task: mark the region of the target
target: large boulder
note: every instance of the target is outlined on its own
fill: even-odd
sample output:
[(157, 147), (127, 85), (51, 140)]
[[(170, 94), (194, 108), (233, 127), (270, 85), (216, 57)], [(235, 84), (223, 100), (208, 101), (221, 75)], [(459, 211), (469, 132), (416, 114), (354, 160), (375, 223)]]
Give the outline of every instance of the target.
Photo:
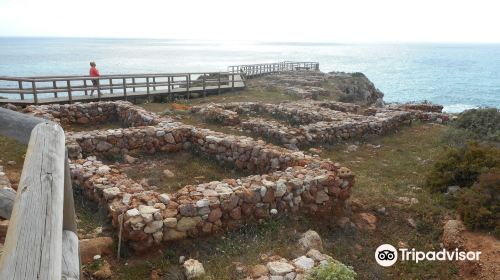
[(307, 230), (309, 231), (305, 232), (299, 240), (297, 244), (299, 254), (303, 255), (307, 253), (310, 249), (315, 249), (321, 252), (323, 251), (323, 245), (322, 240), (318, 233), (312, 230)]
[(460, 220), (450, 220), (445, 223), (443, 229), (442, 242), (444, 246), (448, 249), (452, 250), (456, 248), (462, 248), (464, 244), (464, 241), (462, 235), (461, 237), (461, 232), (465, 230), (465, 226), (463, 224)]
[(187, 259), (183, 264), (185, 275), (188, 280), (197, 278), (202, 276), (206, 273), (205, 272), (203, 265), (197, 260), (193, 259)]

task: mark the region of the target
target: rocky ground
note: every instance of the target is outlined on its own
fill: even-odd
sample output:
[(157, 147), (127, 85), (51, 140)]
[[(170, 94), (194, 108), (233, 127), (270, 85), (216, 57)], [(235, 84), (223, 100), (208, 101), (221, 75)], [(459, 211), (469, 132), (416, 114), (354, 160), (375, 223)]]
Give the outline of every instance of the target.
[[(438, 107), (429, 104), (419, 105), (383, 105), (382, 95), (365, 76), (359, 73), (305, 73), (299, 72), (268, 76), (250, 81), (246, 91), (212, 96), (175, 104), (143, 103), (144, 111), (134, 109), (133, 114), (124, 114), (129, 105), (106, 105), (110, 118), (117, 118), (108, 127), (105, 122), (101, 128), (108, 131), (108, 136), (116, 137), (117, 133), (136, 133), (120, 127), (147, 124), (158, 125), (158, 120), (146, 110), (165, 114), (168, 119), (229, 134), (249, 136), (249, 143), (259, 143), (263, 140), (302, 152), (309, 158), (340, 162), (356, 175), (356, 184), (341, 216), (330, 215), (321, 217), (299, 212), (292, 215), (275, 215), (273, 205), (264, 219), (235, 227), (231, 231), (155, 245), (139, 255), (126, 245), (121, 247), (121, 257), (116, 259), (117, 249), (116, 234), (100, 199), (95, 203), (89, 202), (85, 189), (75, 190), (84, 279), (241, 279), (301, 279), (302, 275), (326, 261), (352, 266), (359, 279), (494, 279), (499, 271), (499, 241), (493, 237), (466, 231), (456, 221), (456, 215), (440, 203), (440, 197), (428, 192), (424, 185), (424, 175), (443, 147), (442, 136), (449, 128), (443, 124), (449, 116), (440, 115)], [(166, 180), (194, 180), (186, 184), (201, 184), (209, 175), (196, 175), (191, 165), (185, 165), (185, 172), (165, 164), (164, 160), (127, 151), (115, 164), (116, 158), (109, 158), (103, 163), (87, 158), (76, 162), (83, 168), (94, 168), (95, 175), (102, 174), (99, 184), (109, 184), (101, 180), (128, 168), (135, 182), (148, 191), (150, 182), (141, 182), (156, 165), (161, 167), (158, 176)], [(375, 247), (388, 242), (396, 247), (414, 247), (420, 250), (461, 247), (471, 250), (481, 249), (485, 256), (480, 264), (448, 262), (398, 263), (389, 269), (376, 265), (373, 255)], [(319, 141), (293, 147), (289, 144), (306, 130), (303, 126), (314, 125), (319, 122), (332, 122), (349, 119), (355, 124), (361, 119), (375, 122), (377, 114), (395, 114), (407, 114), (407, 120), (381, 133), (353, 133), (352, 137), (335, 137), (336, 141)], [(25, 146), (9, 140), (0, 138), (1, 159), (0, 183), (6, 176), (16, 188), (21, 170)], [(165, 197), (159, 196), (157, 203), (147, 206), (135, 205), (142, 221), (151, 218), (151, 223), (157, 222), (155, 206), (168, 205)], [(82, 140), (94, 137), (86, 130), (94, 124), (82, 114), (72, 120), (79, 124), (71, 135), (85, 135)], [(279, 179), (271, 177), (250, 177), (238, 182), (230, 180), (230, 185), (251, 186), (256, 179), (263, 184), (270, 180), (276, 192)], [(117, 181), (116, 187), (105, 189), (101, 195), (107, 200), (115, 198), (122, 189), (120, 185), (127, 181)], [(90, 143), (91, 149), (111, 150), (118, 144), (113, 140), (99, 146)], [(161, 223), (166, 229), (177, 225), (181, 221), (170, 216)], [(161, 142), (171, 130), (157, 128), (150, 133), (153, 138), (161, 135)], [(299, 171), (287, 170), (274, 176), (302, 176)], [(213, 208), (207, 218), (215, 222), (219, 212)], [(257, 133), (252, 129), (256, 124), (267, 129), (266, 133)], [(279, 140), (267, 137), (273, 129), (280, 133)], [(0, 237), (8, 225), (8, 221), (0, 221)], [(295, 106), (297, 110), (280, 118), (273, 115), (286, 113)], [(251, 201), (258, 196), (244, 194), (241, 199)], [(274, 105), (234, 104), (235, 101)], [(297, 124), (290, 124), (289, 120), (298, 115), (305, 116), (296, 119)], [(357, 105), (337, 103), (337, 101), (357, 102)], [(208, 184), (203, 186), (203, 192), (211, 192)], [(181, 205), (183, 198), (175, 196), (175, 200)], [(174, 130), (174, 143), (179, 140)], [(95, 114), (103, 113), (95, 107)], [(242, 215), (232, 211), (228, 215)], [(431, 119), (436, 123), (423, 123)], [(94, 136), (102, 140), (103, 134)], [(187, 188), (191, 193), (198, 190)], [(168, 207), (161, 212), (167, 214)]]

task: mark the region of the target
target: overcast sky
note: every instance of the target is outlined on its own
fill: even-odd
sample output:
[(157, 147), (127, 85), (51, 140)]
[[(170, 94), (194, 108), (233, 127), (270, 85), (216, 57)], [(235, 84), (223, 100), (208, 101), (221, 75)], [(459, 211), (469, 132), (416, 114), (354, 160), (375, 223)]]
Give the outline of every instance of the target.
[(264, 41), (357, 42), (500, 42), (500, 0), (330, 0), (285, 1), (271, 0), (103, 0), (77, 1), (73, 0), (0, 0), (0, 36), (35, 36), (151, 38), (235, 40)]

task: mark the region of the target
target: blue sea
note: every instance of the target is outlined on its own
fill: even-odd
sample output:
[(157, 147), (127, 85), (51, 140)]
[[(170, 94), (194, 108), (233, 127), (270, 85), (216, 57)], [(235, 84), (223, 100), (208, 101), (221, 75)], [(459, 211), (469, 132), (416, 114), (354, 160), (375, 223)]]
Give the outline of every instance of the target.
[(384, 99), (389, 102), (430, 101), (436, 103), (443, 104), (447, 112), (458, 112), (479, 106), (500, 107), (500, 45), (488, 44), (481, 45), (467, 44), (347, 44), (325, 43), (287, 43), (210, 41), (147, 39), (100, 39), (78, 38), (0, 38), (0, 76), (80, 75), (88, 73), (89, 61), (96, 61), (100, 74), (170, 72), (226, 71), (228, 65), (274, 62), (287, 60), (302, 61), (318, 61), (322, 71), (363, 72), (385, 95)]

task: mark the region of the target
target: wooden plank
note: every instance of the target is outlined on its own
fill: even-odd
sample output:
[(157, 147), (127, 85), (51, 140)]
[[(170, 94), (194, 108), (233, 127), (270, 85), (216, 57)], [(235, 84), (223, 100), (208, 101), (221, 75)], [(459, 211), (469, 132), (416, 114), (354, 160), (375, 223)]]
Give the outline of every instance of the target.
[(4, 218), (5, 219), (10, 219), (13, 207), (16, 194), (16, 193), (13, 189), (7, 188), (3, 188), (5, 189), (0, 189), (0, 217)]
[(79, 243), (77, 235), (73, 232), (69, 230), (64, 230), (62, 233), (62, 255), (61, 272), (63, 280), (75, 280), (80, 279), (80, 266), (79, 247)]
[(29, 141), (30, 136), (32, 131), (35, 126), (41, 123), (46, 122), (46, 120), (17, 112), (4, 108), (0, 108), (0, 135), (1, 135), (15, 139), (22, 143), (27, 144)]
[(54, 123), (41, 123), (33, 129), (30, 140), (15, 202), (10, 221), (3, 254), (0, 260), (0, 279), (61, 279), (62, 253), (62, 227), (64, 171), (64, 159), (65, 137), (62, 128)]

